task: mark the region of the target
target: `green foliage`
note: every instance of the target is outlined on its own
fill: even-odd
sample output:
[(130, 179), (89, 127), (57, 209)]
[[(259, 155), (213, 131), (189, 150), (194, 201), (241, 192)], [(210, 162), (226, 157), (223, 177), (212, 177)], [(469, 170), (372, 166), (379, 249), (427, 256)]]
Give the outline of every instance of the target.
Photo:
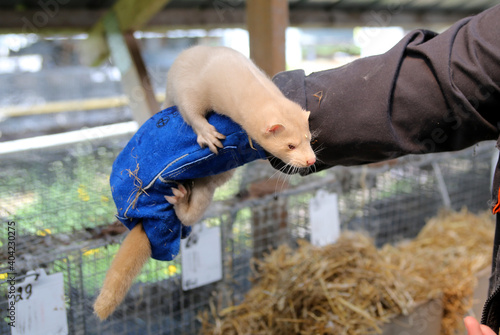
[(19, 221), (20, 233), (25, 234), (43, 234), (66, 233), (90, 227), (112, 223), (116, 210), (111, 195), (108, 179), (113, 160), (108, 153), (100, 148), (97, 153), (78, 156), (74, 159), (66, 158), (49, 163), (45, 166), (39, 166), (33, 169), (27, 170), (32, 187), (30, 191), (32, 200), (17, 207), (12, 217)]
[[(95, 296), (100, 289), (106, 274), (114, 257), (118, 251), (120, 244), (111, 244), (106, 246), (90, 249), (83, 249), (77, 254), (71, 254), (64, 258), (54, 262), (54, 270), (65, 273), (65, 283), (66, 287), (79, 287), (80, 283), (74, 282), (70, 282), (81, 275), (85, 278), (92, 278), (92, 280), (83, 280), (83, 289), (86, 296)], [(181, 271), (181, 266), (179, 261), (166, 262), (150, 259), (145, 265), (135, 282), (156, 282), (164, 280), (173, 276), (180, 275)]]
[[(103, 147), (96, 148), (81, 146), (76, 148), (75, 156), (67, 156), (51, 161), (14, 165), (0, 172), (1, 177), (6, 176), (5, 181), (1, 188), (2, 202), (14, 204), (8, 214), (9, 220), (16, 220), (19, 235), (43, 235), (64, 234), (71, 236), (72, 232), (109, 224), (115, 221), (116, 208), (113, 201), (109, 184), (109, 175), (117, 152)], [(120, 246), (118, 243), (105, 246), (74, 251), (64, 257), (48, 264), (49, 272), (64, 272), (65, 287), (80, 287), (81, 283), (72, 281), (82, 278), (92, 278), (92, 280), (83, 280), (84, 295), (93, 296), (98, 292), (112, 261)], [(151, 259), (145, 266), (136, 281), (143, 282), (156, 282), (181, 274), (180, 261), (164, 262)]]

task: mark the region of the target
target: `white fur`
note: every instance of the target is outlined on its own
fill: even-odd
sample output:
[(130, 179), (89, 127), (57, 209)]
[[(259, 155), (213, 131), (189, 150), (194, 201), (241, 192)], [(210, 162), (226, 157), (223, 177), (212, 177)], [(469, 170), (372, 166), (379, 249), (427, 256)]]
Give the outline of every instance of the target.
[[(183, 51), (173, 64), (168, 74), (165, 107), (176, 105), (184, 119), (193, 129), (198, 136), (198, 144), (208, 145), (213, 152), (217, 152), (217, 147), (222, 147), (221, 141), (224, 137), (215, 130), (206, 120), (206, 114), (212, 110), (229, 117), (242, 126), (252, 138), (269, 152), (283, 161), (296, 167), (307, 167), (315, 163), (315, 155), (310, 145), (311, 136), (308, 121), (309, 112), (304, 111), (299, 105), (287, 99), (268, 77), (247, 58), (233, 49), (221, 47), (196, 46)], [(296, 148), (291, 151), (290, 146)]]

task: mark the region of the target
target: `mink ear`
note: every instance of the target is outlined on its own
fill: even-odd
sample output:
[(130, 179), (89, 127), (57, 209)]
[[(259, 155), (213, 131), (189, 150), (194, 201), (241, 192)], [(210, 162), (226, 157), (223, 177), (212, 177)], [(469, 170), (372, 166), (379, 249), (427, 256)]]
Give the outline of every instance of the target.
[(282, 132), (285, 128), (282, 124), (272, 124), (265, 130), (266, 134), (271, 134), (276, 135)]

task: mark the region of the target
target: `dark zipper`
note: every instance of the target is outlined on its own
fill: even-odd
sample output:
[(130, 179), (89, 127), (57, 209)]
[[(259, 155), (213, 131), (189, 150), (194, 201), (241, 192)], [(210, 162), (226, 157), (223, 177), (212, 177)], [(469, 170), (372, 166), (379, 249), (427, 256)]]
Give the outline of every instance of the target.
[[(494, 238), (492, 258), (492, 276), (498, 276), (499, 269), (497, 267), (497, 262), (499, 255), (498, 256), (500, 245), (500, 213), (496, 213), (496, 218), (495, 233)], [(486, 301), (483, 308), (481, 320), (481, 323), (487, 325), (488, 319), (488, 315), (492, 307), (493, 302), (500, 294), (500, 278), (496, 277), (492, 277), (496, 279), (489, 283), (495, 283), (496, 287), (489, 296)], [(496, 329), (492, 329), (498, 334), (498, 328)], [(500, 167), (500, 159), (498, 164)], [(500, 188), (499, 190), (499, 197), (500, 195)], [(499, 325), (494, 325), (497, 327)], [(498, 319), (497, 322), (500, 322)]]
[[(488, 298), (485, 303), (484, 306), (481, 319), (481, 324), (489, 325), (488, 324), (488, 318), (489, 312), (491, 308), (491, 305), (495, 299), (500, 293), (500, 285), (499, 285)], [(496, 333), (498, 331), (494, 329), (493, 329)]]

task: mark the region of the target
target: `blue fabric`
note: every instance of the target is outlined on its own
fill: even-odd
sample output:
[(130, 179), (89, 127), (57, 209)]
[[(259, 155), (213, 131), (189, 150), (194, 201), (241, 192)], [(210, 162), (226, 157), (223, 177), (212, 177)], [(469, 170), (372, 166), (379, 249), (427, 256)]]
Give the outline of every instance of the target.
[(143, 124), (115, 160), (110, 178), (111, 190), (118, 211), (117, 218), (130, 230), (141, 221), (151, 244), (153, 258), (160, 260), (173, 260), (180, 250), (180, 238), (185, 238), (191, 233), (191, 227), (184, 226), (176, 216), (172, 205), (165, 200), (164, 195), (172, 195), (171, 188), (183, 181), (221, 173), (257, 159), (266, 159), (265, 151), (253, 141), (254, 150), (250, 145), (248, 135), (240, 126), (227, 117), (214, 113), (208, 114), (207, 119), (218, 131), (227, 137), (222, 142), (224, 147), (220, 148), (217, 155), (213, 153), (207, 148), (201, 148), (196, 141), (197, 137), (190, 126), (186, 124), (174, 105), (156, 114)]

